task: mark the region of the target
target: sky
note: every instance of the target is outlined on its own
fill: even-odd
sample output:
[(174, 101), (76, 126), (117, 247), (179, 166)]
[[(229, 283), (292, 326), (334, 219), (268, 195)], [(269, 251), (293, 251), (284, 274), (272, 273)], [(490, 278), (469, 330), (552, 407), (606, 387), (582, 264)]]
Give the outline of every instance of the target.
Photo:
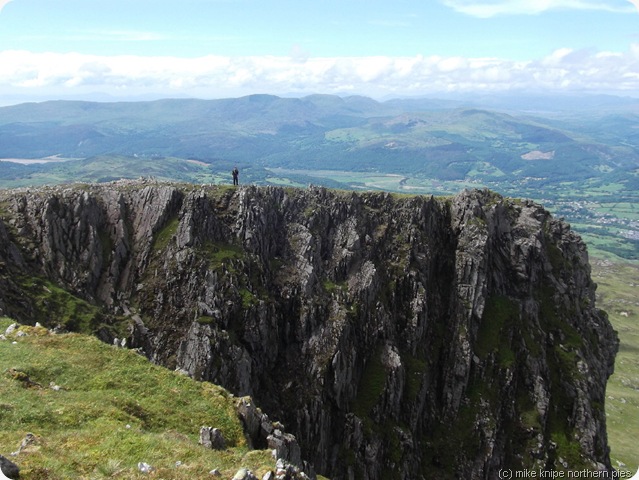
[(639, 0), (158, 0), (0, 0), (0, 105), (25, 100), (72, 98), (130, 99), (172, 97), (224, 98), (256, 93), (300, 96), (315, 93), (370, 96), (378, 98), (488, 93), (600, 93), (639, 97)]

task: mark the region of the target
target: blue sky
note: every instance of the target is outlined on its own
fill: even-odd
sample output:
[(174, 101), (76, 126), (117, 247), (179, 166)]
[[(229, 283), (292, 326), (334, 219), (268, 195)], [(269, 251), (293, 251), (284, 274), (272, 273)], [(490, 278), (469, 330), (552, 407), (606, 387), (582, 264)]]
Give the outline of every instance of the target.
[(118, 97), (153, 96), (191, 96), (213, 98), (252, 93), (297, 94), (320, 93), (361, 94), (379, 97), (463, 92), (538, 91), (609, 93), (639, 96), (639, 0), (260, 0), (9, 0), (0, 0), (0, 104), (13, 97), (62, 98), (100, 93)]

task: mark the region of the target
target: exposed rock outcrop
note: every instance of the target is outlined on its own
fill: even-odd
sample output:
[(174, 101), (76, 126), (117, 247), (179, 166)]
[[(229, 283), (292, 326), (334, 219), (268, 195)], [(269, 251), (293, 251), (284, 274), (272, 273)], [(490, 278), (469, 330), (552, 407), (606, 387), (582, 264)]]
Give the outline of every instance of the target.
[[(199, 187), (127, 183), (5, 192), (1, 195), (0, 259), (9, 271), (41, 276), (101, 308), (102, 337), (127, 318), (133, 328), (127, 345), (140, 349), (153, 361), (223, 385), (238, 395), (250, 395), (271, 417), (281, 419), (298, 440), (302, 458), (309, 460), (319, 472), (338, 479), (495, 478), (501, 468), (570, 469), (611, 469), (605, 427), (605, 384), (612, 371), (618, 341), (604, 313), (597, 309), (585, 244), (566, 225), (532, 202), (505, 199), (488, 191), (466, 191), (452, 198), (341, 192), (312, 187), (308, 189)], [(25, 285), (1, 274), (0, 309), (26, 322), (35, 307), (26, 300)]]
[(200, 430), (200, 435), (199, 444), (200, 444), (207, 448), (218, 450), (224, 450), (226, 447), (226, 441), (221, 431), (217, 428), (203, 426)]
[(4, 477), (12, 480), (16, 480), (20, 478), (20, 470), (18, 466), (14, 463), (5, 457), (0, 454), (0, 470)]

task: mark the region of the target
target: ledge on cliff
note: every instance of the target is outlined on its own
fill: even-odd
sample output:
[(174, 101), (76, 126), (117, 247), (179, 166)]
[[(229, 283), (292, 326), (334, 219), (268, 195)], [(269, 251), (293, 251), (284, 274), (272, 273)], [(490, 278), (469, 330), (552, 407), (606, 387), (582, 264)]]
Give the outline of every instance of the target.
[(299, 440), (303, 457), (334, 479), (494, 478), (500, 469), (611, 469), (605, 429), (605, 384), (612, 371), (618, 341), (604, 313), (596, 308), (586, 246), (570, 228), (533, 202), (507, 199), (488, 191), (466, 191), (450, 198), (336, 191), (313, 187), (305, 190), (269, 187), (226, 187), (120, 182), (111, 184), (10, 191), (0, 194), (0, 257), (7, 273), (0, 276), (0, 309), (29, 322), (56, 303), (43, 293), (55, 290), (45, 282), (39, 304), (27, 287), (33, 277), (59, 287), (97, 311), (82, 322), (106, 338), (125, 321), (130, 325), (129, 345), (140, 349), (156, 363), (186, 371), (194, 378), (217, 382), (239, 395), (251, 394), (271, 416), (282, 419)]

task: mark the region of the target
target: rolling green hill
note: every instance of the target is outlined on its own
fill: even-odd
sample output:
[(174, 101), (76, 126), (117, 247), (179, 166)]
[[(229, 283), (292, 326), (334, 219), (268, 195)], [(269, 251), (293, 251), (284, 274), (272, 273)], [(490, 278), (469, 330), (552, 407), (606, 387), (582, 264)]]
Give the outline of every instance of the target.
[[(637, 168), (639, 156), (634, 149), (636, 114), (618, 114), (599, 120), (589, 116), (590, 121), (535, 117), (475, 108), (430, 108), (423, 102), (379, 102), (361, 97), (312, 96), (303, 98), (282, 98), (265, 95), (255, 95), (236, 99), (216, 100), (166, 100), (132, 103), (47, 102), (0, 108), (0, 158), (40, 158), (55, 155), (68, 158), (85, 158), (103, 155), (121, 155), (140, 158), (156, 156), (190, 158), (210, 163), (217, 159), (230, 163), (239, 162), (248, 166), (338, 169), (356, 171), (376, 170), (389, 173), (426, 174), (439, 179), (447, 180), (478, 176), (488, 179), (505, 175), (512, 179), (527, 177), (584, 178)], [(490, 169), (477, 170), (476, 164), (488, 164)]]
[[(270, 450), (253, 450), (248, 446), (236, 408), (237, 399), (223, 389), (212, 384), (199, 382), (151, 363), (144, 357), (132, 351), (107, 345), (92, 337), (78, 334), (55, 335), (44, 328), (22, 326), (0, 342), (0, 453), (21, 467), (21, 478), (28, 480), (48, 479), (52, 480), (124, 478), (148, 478), (149, 474), (140, 472), (137, 464), (143, 462), (153, 466), (153, 478), (174, 479), (208, 478), (216, 468), (223, 478), (231, 478), (242, 466), (261, 476), (274, 468), (275, 464)], [(229, 447), (224, 450), (207, 449), (198, 444), (200, 426), (212, 426), (220, 429)], [(4, 333), (13, 320), (0, 317), (0, 331)], [(18, 448), (29, 432), (35, 439), (23, 449)]]
[(639, 427), (639, 324), (637, 320), (639, 313), (639, 266), (635, 265), (614, 263), (596, 258), (593, 263), (593, 279), (598, 283), (597, 300), (599, 307), (605, 309), (614, 328), (619, 332), (620, 348), (615, 361), (615, 372), (608, 382), (606, 394), (606, 409), (608, 434), (611, 450), (611, 459), (615, 468), (636, 472), (639, 467), (639, 453), (635, 441)]

